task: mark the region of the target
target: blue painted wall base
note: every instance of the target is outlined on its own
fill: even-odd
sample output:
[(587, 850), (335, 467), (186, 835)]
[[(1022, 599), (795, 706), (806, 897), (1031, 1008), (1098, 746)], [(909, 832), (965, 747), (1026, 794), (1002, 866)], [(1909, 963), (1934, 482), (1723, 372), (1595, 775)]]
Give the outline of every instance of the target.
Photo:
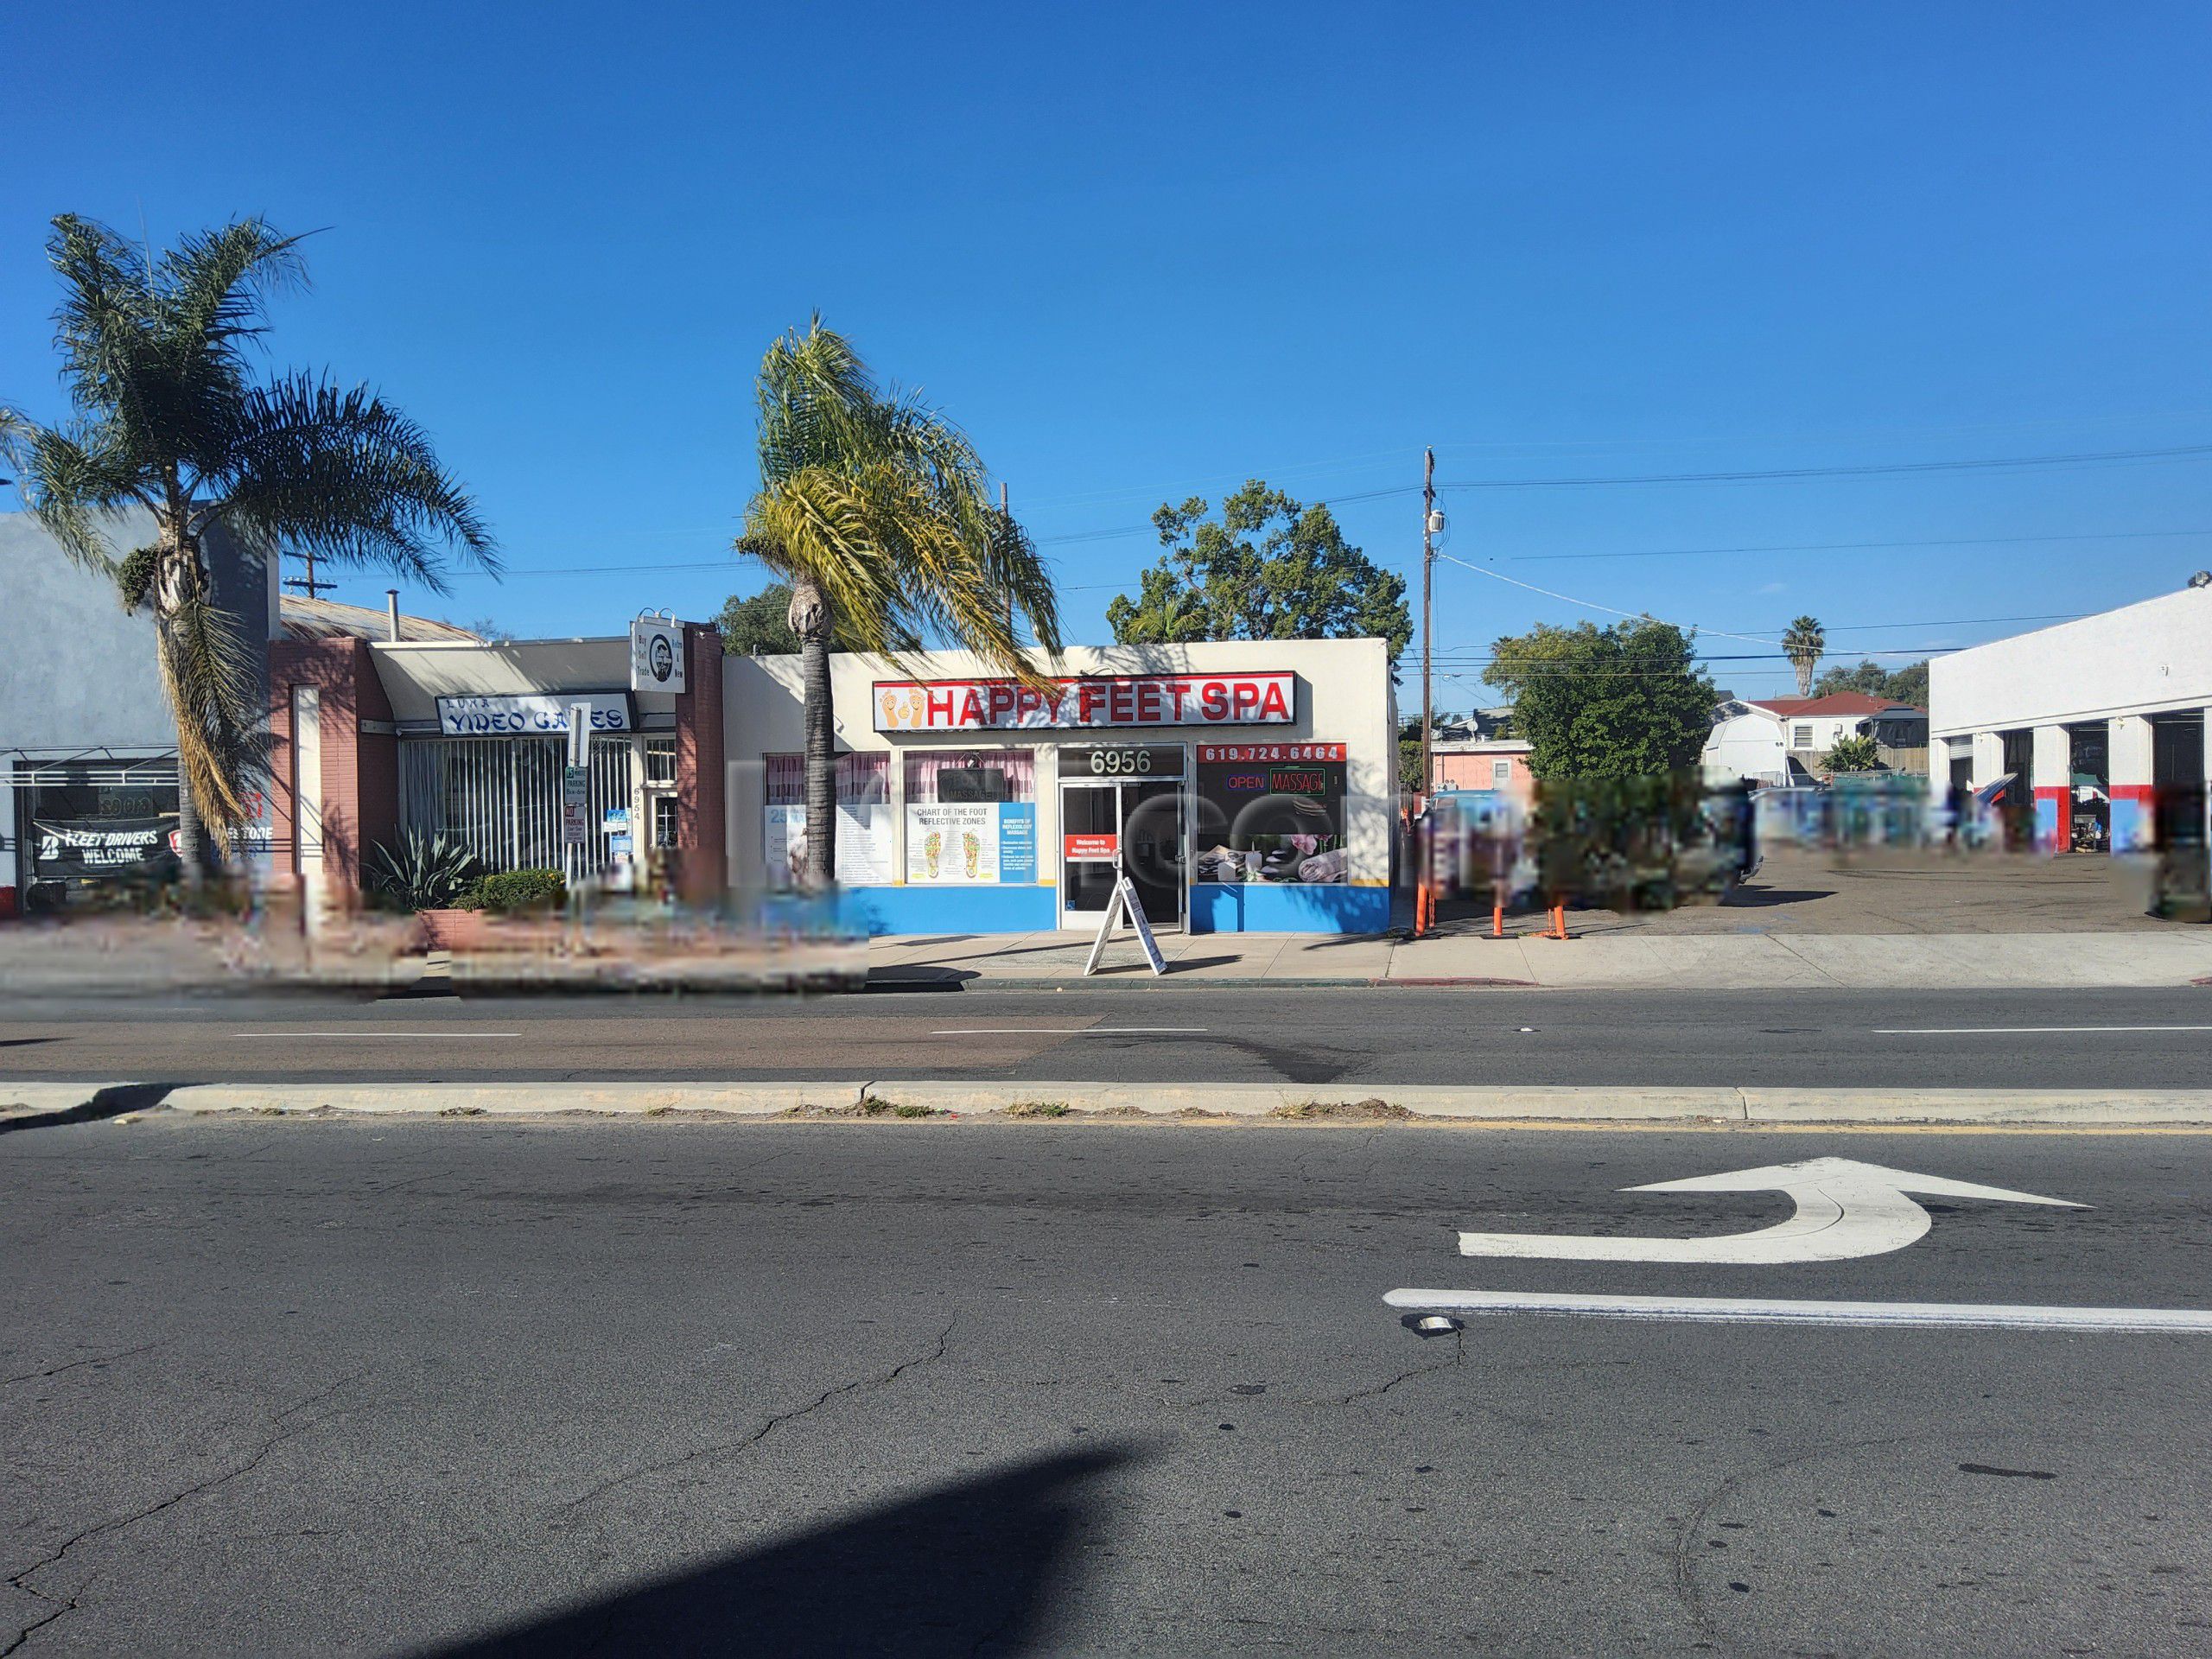
[(1193, 885), (1190, 892), (1190, 923), (1192, 932), (1339, 932), (1351, 934), (1379, 934), (1389, 929), (1391, 896), (1387, 887), (1255, 882)]

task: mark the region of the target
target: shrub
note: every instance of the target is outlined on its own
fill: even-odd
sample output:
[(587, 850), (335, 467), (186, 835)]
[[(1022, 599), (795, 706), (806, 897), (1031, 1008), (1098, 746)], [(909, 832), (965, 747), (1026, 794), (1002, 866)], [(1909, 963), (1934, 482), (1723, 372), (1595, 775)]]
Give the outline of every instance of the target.
[(529, 913), (555, 911), (565, 906), (568, 894), (563, 873), (550, 868), (525, 868), (484, 875), (475, 885), (469, 900), (473, 907), (499, 913)]
[(426, 836), (418, 831), (410, 833), (396, 846), (381, 846), (373, 850), (366, 862), (366, 883), (371, 892), (396, 907), (410, 912), (454, 907), (464, 900), (480, 869), (475, 855), (461, 843), (442, 834)]

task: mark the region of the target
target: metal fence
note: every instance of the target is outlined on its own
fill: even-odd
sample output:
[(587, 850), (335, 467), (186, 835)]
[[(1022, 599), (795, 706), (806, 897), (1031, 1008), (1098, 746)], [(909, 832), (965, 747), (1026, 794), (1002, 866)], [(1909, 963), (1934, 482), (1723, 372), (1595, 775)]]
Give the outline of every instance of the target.
[[(460, 840), (490, 869), (563, 868), (562, 793), (566, 740), (560, 737), (410, 740), (400, 744), (402, 830), (442, 833)], [(631, 809), (632, 744), (601, 740), (592, 743), (588, 801), (589, 834), (581, 853), (584, 874), (601, 873), (613, 863), (613, 836), (624, 831), (607, 828), (608, 811)]]

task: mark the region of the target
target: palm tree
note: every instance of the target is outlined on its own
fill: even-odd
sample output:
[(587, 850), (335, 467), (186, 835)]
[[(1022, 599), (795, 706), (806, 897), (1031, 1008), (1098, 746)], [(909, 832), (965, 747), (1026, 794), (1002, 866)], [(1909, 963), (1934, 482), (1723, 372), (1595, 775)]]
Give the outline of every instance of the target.
[[(212, 600), (203, 542), (211, 531), (225, 532), (268, 561), (287, 544), (334, 565), (385, 568), (441, 593), (447, 551), (495, 570), (494, 543), (469, 499), (441, 466), (424, 433), (365, 387), (346, 390), (305, 373), (256, 380), (247, 354), (265, 330), (268, 298), (306, 283), (299, 243), (255, 217), (186, 236), (158, 258), (99, 223), (66, 214), (54, 219), (48, 251), (64, 287), (55, 338), (75, 418), (48, 429), (0, 407), (0, 451), (16, 464), (27, 508), (77, 564), (116, 577), (126, 607), (153, 606), (162, 683), (178, 732), (181, 853), (188, 884), (200, 880), (203, 826), (220, 839), (245, 821), (247, 790), (262, 768), (266, 739), (255, 658), (258, 648)], [(151, 512), (154, 542), (119, 560), (109, 539), (133, 507)]]
[(771, 345), (757, 378), (760, 488), (749, 503), (737, 547), (791, 585), (788, 623), (799, 641), (805, 709), (807, 885), (820, 890), (835, 880), (834, 715), (829, 658), (833, 632), (840, 645), (896, 659), (929, 639), (948, 639), (1019, 679), (1039, 678), (1015, 633), (1017, 611), (1044, 652), (1058, 655), (1060, 632), (1051, 579), (1032, 542), (1010, 516), (990, 502), (988, 475), (965, 435), (910, 395), (879, 389), (850, 344), (817, 317)]
[(1794, 666), (1800, 696), (1810, 695), (1815, 668), (1825, 649), (1825, 635), (1821, 624), (1810, 615), (1802, 615), (1792, 622), (1782, 642), (1783, 648)]

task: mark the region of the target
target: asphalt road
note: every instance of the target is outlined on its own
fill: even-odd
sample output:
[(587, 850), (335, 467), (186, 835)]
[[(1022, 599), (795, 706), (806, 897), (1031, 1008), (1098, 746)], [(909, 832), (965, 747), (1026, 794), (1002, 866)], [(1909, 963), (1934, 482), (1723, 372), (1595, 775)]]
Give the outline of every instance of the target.
[[(1424, 1340), (1382, 1301), (1398, 1287), (2180, 1306), (2212, 1305), (2212, 1137), (2184, 1135), (1678, 1133), (919, 1123), (732, 1125), (174, 1120), (160, 1116), (0, 1135), (1, 1653), (1077, 1653), (2178, 1654), (2212, 1652), (2212, 1337), (1489, 1318)], [(1463, 1259), (1456, 1227), (1680, 1235), (1741, 1230), (1788, 1213), (1777, 1194), (1623, 1194), (1627, 1185), (1830, 1154), (2083, 1202), (2084, 1211), (1943, 1199), (1920, 1243), (1859, 1261), (1758, 1268)]]
[(676, 1080), (967, 1078), (1016, 1080), (1539, 1084), (2008, 1087), (2202, 1087), (2212, 1078), (2212, 988), (1888, 993), (1792, 988), (1767, 993), (1395, 988), (1161, 988), (1133, 991), (915, 993), (795, 998), (544, 996), (512, 999), (272, 997), (13, 999), (0, 1014), (0, 1077), (185, 1082), (242, 1080)]

